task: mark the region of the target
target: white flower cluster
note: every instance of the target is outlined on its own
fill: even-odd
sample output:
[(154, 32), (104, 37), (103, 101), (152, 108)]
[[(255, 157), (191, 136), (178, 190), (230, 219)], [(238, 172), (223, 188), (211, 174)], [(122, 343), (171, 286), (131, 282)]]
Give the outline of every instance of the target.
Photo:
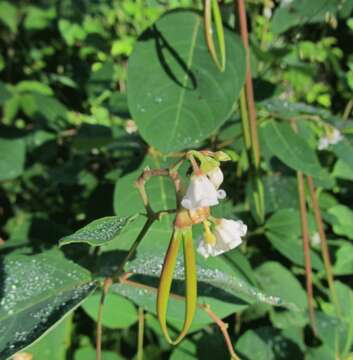
[(318, 150), (323, 150), (327, 149), (330, 145), (332, 145), (336, 144), (342, 140), (343, 140), (343, 137), (341, 133), (338, 129), (334, 128), (332, 132), (323, 137), (322, 137), (319, 139)]
[[(219, 200), (226, 198), (226, 192), (219, 188), (223, 181), (224, 177), (220, 168), (216, 167), (205, 174), (192, 176), (186, 194), (180, 204), (185, 208), (192, 211), (202, 207), (211, 207), (219, 204)], [(241, 244), (241, 237), (246, 235), (247, 227), (242, 221), (238, 221), (227, 219), (219, 219), (214, 228), (214, 235), (210, 233), (208, 237), (205, 232), (205, 237), (199, 242), (198, 251), (203, 257), (216, 256), (233, 249)], [(210, 237), (215, 241), (210, 241)]]

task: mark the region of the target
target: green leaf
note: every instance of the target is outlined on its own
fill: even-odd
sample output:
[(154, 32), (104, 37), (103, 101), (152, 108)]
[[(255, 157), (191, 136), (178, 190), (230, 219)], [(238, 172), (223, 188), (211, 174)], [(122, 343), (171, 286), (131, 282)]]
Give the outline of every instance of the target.
[[(274, 247), (283, 255), (292, 261), (295, 265), (305, 266), (305, 259), (304, 259), (302, 239), (297, 237), (279, 235), (271, 232), (266, 232), (266, 236)], [(311, 264), (313, 269), (320, 271), (324, 271), (324, 267), (320, 257), (317, 253), (310, 249)]]
[(31, 92), (33, 93), (28, 93), (21, 96), (21, 106), (23, 111), (29, 116), (33, 118), (37, 123), (41, 124), (40, 120), (45, 120), (47, 126), (56, 130), (64, 128), (67, 124), (67, 117), (68, 109), (56, 98), (45, 95), (39, 92)]
[(340, 159), (353, 170), (353, 145), (346, 136), (344, 139), (333, 145), (332, 144), (332, 149), (335, 154)]
[(60, 19), (59, 22), (59, 30), (66, 43), (70, 46), (74, 45), (76, 41), (81, 41), (85, 39), (86, 35), (85, 31), (82, 28), (79, 24), (73, 23), (65, 19)]
[(338, 160), (335, 164), (332, 174), (333, 174), (333, 176), (343, 179), (353, 181), (353, 166), (351, 166), (342, 160)]
[(268, 261), (258, 267), (255, 271), (258, 282), (267, 294), (269, 294), (280, 297), (283, 301), (295, 304), (299, 309), (303, 310), (307, 308), (306, 294), (299, 282), (289, 270), (279, 263), (272, 261)]
[(105, 217), (94, 221), (72, 234), (64, 237), (59, 240), (59, 246), (66, 245), (72, 243), (86, 243), (92, 246), (101, 246), (106, 244), (118, 238), (121, 233), (127, 228), (129, 224), (133, 222), (137, 217), (135, 214), (134, 216), (122, 217), (115, 216)]
[(50, 25), (55, 17), (56, 13), (54, 6), (49, 9), (42, 9), (38, 7), (32, 6), (28, 6), (26, 9), (26, 15), (24, 23), (24, 27), (29, 30), (39, 30), (44, 29)]
[[(336, 356), (330, 348), (330, 347), (325, 344), (321, 346), (316, 348), (309, 348), (307, 352), (306, 353), (306, 360), (331, 360)], [(347, 360), (351, 360), (348, 357)]]
[(265, 227), (268, 230), (280, 236), (292, 237), (296, 237), (300, 236), (301, 232), (300, 215), (298, 210), (289, 208), (291, 209), (281, 209), (273, 214), (267, 221)]
[(330, 359), (335, 358), (336, 354), (340, 354), (343, 352), (347, 339), (347, 332), (348, 328), (347, 323), (333, 316), (326, 314), (322, 312), (317, 312), (316, 315), (317, 331), (318, 329), (318, 336), (322, 341), (325, 346), (327, 346), (327, 350), (331, 355)]
[[(133, 303), (125, 298), (120, 296), (113, 293), (109, 293), (106, 297), (104, 304), (103, 310), (102, 323), (105, 327), (112, 329), (119, 329), (128, 328), (137, 321), (138, 317), (137, 311)], [(101, 297), (101, 292), (96, 292), (89, 297), (82, 305), (82, 307), (87, 314), (95, 321), (97, 320), (98, 309)]]
[[(300, 213), (297, 209), (289, 208), (282, 208), (274, 213), (267, 221), (265, 225), (265, 229), (278, 236), (286, 238), (296, 238), (302, 235), (301, 227)], [(314, 233), (316, 230), (315, 221), (313, 215), (310, 213), (308, 213), (308, 224), (310, 233)]]
[(293, 0), (287, 5), (278, 7), (275, 12), (272, 21), (272, 30), (275, 34), (279, 34), (295, 26), (309, 23), (326, 22), (326, 13), (336, 14), (338, 10), (340, 10), (342, 6), (342, 2), (339, 0), (331, 0), (327, 1), (319, 0)]
[(300, 136), (295, 133), (288, 124), (280, 123), (273, 121), (268, 121), (262, 128), (263, 134), (266, 144), (273, 154), (289, 167), (295, 170), (301, 171), (306, 174), (315, 177), (320, 177), (324, 175), (324, 171), (321, 167), (315, 152)]
[(17, 29), (18, 20), (18, 15), (16, 7), (14, 5), (7, 1), (1, 1), (0, 6), (0, 21), (6, 25), (11, 31), (11, 32), (16, 33)]
[[(11, 99), (12, 93), (8, 90), (7, 86), (4, 82), (0, 81), (0, 105), (3, 105), (7, 100)], [(1, 63), (1, 59), (0, 61)]]
[(66, 360), (66, 353), (70, 345), (70, 340), (72, 328), (72, 316), (68, 316), (50, 332), (25, 350), (25, 353), (33, 355), (33, 359), (39, 359), (62, 360)]
[(282, 175), (271, 175), (264, 177), (264, 185), (265, 197), (266, 211), (269, 213), (280, 209), (281, 208), (298, 208), (299, 204), (298, 197), (298, 193), (296, 179), (293, 177), (284, 176)]
[(8, 357), (34, 342), (74, 309), (91, 293), (95, 286), (88, 271), (66, 259), (60, 252), (56, 250), (33, 256), (15, 255), (4, 258), (1, 273), (4, 285), (0, 311), (0, 352), (4, 359)]
[[(245, 281), (220, 258), (214, 258), (211, 265), (209, 260), (206, 261), (199, 258), (197, 271), (198, 287), (198, 303), (203, 304), (209, 304), (213, 310), (222, 318), (233, 312), (237, 312), (243, 310), (250, 303), (263, 303), (292, 308), (292, 304), (282, 301), (279, 297), (268, 296)], [(147, 252), (142, 255), (140, 254), (137, 259), (128, 264), (127, 271), (135, 274), (129, 279), (147, 286), (132, 286), (129, 284), (115, 284), (111, 287), (113, 291), (130, 299), (150, 312), (156, 315), (156, 292), (163, 261), (163, 256)], [(183, 299), (170, 298), (169, 309), (167, 317), (169, 322), (181, 329), (184, 310), (184, 303)], [(174, 279), (172, 293), (181, 295), (184, 295), (184, 268), (182, 259), (180, 256), (177, 261), (176, 269), (174, 273)], [(213, 321), (202, 310), (197, 309), (195, 318), (192, 326), (192, 330), (199, 329)]]
[(333, 230), (336, 234), (341, 235), (347, 236), (348, 238), (353, 239), (353, 226), (352, 228), (353, 220), (353, 211), (346, 206), (342, 205), (337, 205), (332, 207), (327, 210), (327, 215), (328, 213), (327, 220), (333, 225)]
[(115, 141), (112, 136), (112, 132), (109, 127), (100, 125), (95, 125), (83, 124), (79, 129), (77, 134), (74, 139), (73, 147), (79, 151), (85, 152), (86, 151), (90, 151), (95, 148), (98, 149), (106, 146), (113, 143)]
[(9, 138), (0, 138), (0, 181), (13, 179), (21, 175), (24, 169), (25, 160), (26, 152), (26, 147), (25, 140), (22, 138), (13, 139)]
[[(74, 360), (96, 360), (96, 351), (93, 347), (87, 346), (81, 348), (76, 351), (74, 356)], [(112, 351), (102, 351), (102, 352), (101, 356), (102, 360), (123, 360), (124, 358)]]
[(320, 337), (324, 344), (328, 346), (333, 354), (340, 354), (340, 358), (345, 359), (348, 353), (350, 353), (353, 342), (353, 292), (350, 287), (339, 281), (335, 281), (335, 285), (338, 301), (340, 308), (340, 316), (338, 317), (332, 315), (333, 311), (331, 311), (329, 306), (327, 313), (317, 313), (317, 325), (319, 337)]
[(223, 124), (233, 110), (235, 101), (245, 80), (245, 53), (240, 40), (233, 32), (226, 30), (225, 35), (227, 58), (226, 68), (224, 72), (220, 72), (209, 55), (204, 36), (203, 18), (199, 14), (189, 11), (179, 11), (166, 14), (160, 19), (146, 32), (139, 39), (129, 60), (128, 73), (128, 99), (130, 111), (139, 128), (140, 133), (149, 144), (164, 152), (176, 151), (197, 145)]
[(17, 90), (21, 92), (36, 92), (43, 95), (49, 95), (47, 96), (53, 95), (53, 92), (51, 88), (47, 85), (37, 81), (33, 81), (26, 80), (19, 82), (16, 86), (16, 90)]
[(333, 268), (334, 272), (334, 274), (339, 275), (346, 275), (353, 274), (353, 245), (347, 242), (344, 242), (339, 248), (335, 254), (335, 258), (336, 260)]
[(236, 344), (237, 351), (241, 354), (244, 359), (252, 360), (267, 359), (265, 360), (292, 359), (299, 359), (304, 357), (298, 345), (289, 338), (283, 335), (276, 329), (268, 327), (260, 327), (255, 330), (247, 330), (239, 339)]

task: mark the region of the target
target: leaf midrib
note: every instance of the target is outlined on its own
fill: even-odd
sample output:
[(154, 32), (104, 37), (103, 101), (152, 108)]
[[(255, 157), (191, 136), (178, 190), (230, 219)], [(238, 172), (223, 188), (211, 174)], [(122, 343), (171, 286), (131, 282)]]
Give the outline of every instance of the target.
[[(180, 118), (181, 110), (182, 106), (181, 105), (184, 99), (186, 91), (186, 86), (188, 78), (188, 74), (186, 73), (182, 82), (182, 88), (180, 92), (179, 99), (177, 105), (177, 111), (175, 119), (174, 125), (171, 131), (171, 138), (172, 140), (175, 136), (176, 131)], [(187, 66), (187, 70), (191, 70), (190, 69), (193, 59), (195, 51), (197, 35), (198, 35), (198, 31), (201, 23), (201, 19), (197, 17), (195, 24), (191, 39), (191, 44), (186, 64)]]
[(48, 291), (47, 296), (43, 297), (41, 297), (39, 301), (37, 303), (33, 304), (34, 303), (27, 305), (29, 306), (20, 307), (19, 311), (15, 312), (14, 313), (10, 315), (6, 314), (6, 316), (0, 318), (0, 322), (6, 320), (11, 317), (16, 316), (28, 310), (32, 307), (49, 300), (54, 297), (58, 295), (59, 291), (61, 293), (65, 293), (70, 291), (74, 291), (76, 288), (87, 284), (93, 281), (91, 280), (88, 281), (82, 281), (82, 283), (76, 284), (72, 287), (72, 283), (70, 287), (68, 285), (62, 288), (58, 291), (57, 289), (53, 289), (52, 291)]

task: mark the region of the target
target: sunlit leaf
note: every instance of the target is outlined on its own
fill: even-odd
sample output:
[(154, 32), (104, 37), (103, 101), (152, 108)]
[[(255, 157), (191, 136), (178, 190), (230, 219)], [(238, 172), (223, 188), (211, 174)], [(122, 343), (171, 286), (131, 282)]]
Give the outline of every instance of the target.
[(3, 259), (3, 266), (1, 270), (1, 276), (3, 280), (3, 296), (1, 300), (0, 315), (0, 352), (3, 358), (7, 358), (32, 343), (49, 330), (65, 316), (73, 310), (91, 293), (95, 286), (88, 271), (68, 260), (58, 251), (52, 251), (33, 256), (14, 255)]
[(96, 220), (95, 220), (71, 235), (61, 238), (59, 242), (60, 246), (66, 245), (72, 243), (86, 243), (92, 246), (101, 246), (106, 244), (111, 241), (115, 240), (127, 227), (131, 223), (136, 219), (136, 216), (122, 217), (112, 216), (110, 217), (106, 217)]
[(165, 15), (140, 37), (129, 60), (128, 75), (128, 97), (129, 107), (133, 117), (137, 123), (141, 134), (148, 143), (165, 152), (176, 151), (198, 144), (220, 126), (229, 116), (233, 109), (235, 101), (245, 80), (245, 53), (240, 40), (234, 33), (226, 30), (225, 35), (227, 58), (225, 72), (220, 72), (213, 62), (209, 55), (205, 40), (202, 16), (195, 12), (187, 11), (170, 12)]

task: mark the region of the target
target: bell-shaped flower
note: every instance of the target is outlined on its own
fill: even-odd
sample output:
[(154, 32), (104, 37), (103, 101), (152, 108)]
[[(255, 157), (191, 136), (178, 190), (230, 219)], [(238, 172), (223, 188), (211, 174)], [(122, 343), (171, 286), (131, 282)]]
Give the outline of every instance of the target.
[[(219, 223), (215, 226), (214, 233), (216, 240), (214, 241), (209, 241), (209, 236), (205, 236), (200, 242), (197, 250), (203, 257), (207, 258), (210, 256), (216, 256), (231, 250), (240, 245), (242, 241), (241, 237), (245, 235), (247, 231), (247, 227), (242, 221), (238, 221), (226, 219), (221, 219)], [(207, 229), (204, 234), (207, 235)]]
[(224, 176), (222, 170), (221, 171), (220, 167), (217, 167), (215, 168), (214, 168), (210, 171), (206, 173), (207, 176), (216, 189), (218, 189), (222, 183), (224, 179)]
[(342, 140), (343, 140), (343, 137), (341, 133), (338, 129), (334, 128), (332, 131), (325, 136), (319, 139), (318, 150), (322, 150), (326, 149), (331, 145), (332, 145), (336, 144)]
[(186, 194), (182, 200), (181, 205), (185, 208), (189, 210), (193, 210), (204, 207), (209, 207), (217, 205), (219, 203), (219, 199), (223, 199), (227, 196), (224, 190), (217, 190), (211, 181), (207, 177), (206, 175), (195, 175), (191, 177), (191, 178)]

